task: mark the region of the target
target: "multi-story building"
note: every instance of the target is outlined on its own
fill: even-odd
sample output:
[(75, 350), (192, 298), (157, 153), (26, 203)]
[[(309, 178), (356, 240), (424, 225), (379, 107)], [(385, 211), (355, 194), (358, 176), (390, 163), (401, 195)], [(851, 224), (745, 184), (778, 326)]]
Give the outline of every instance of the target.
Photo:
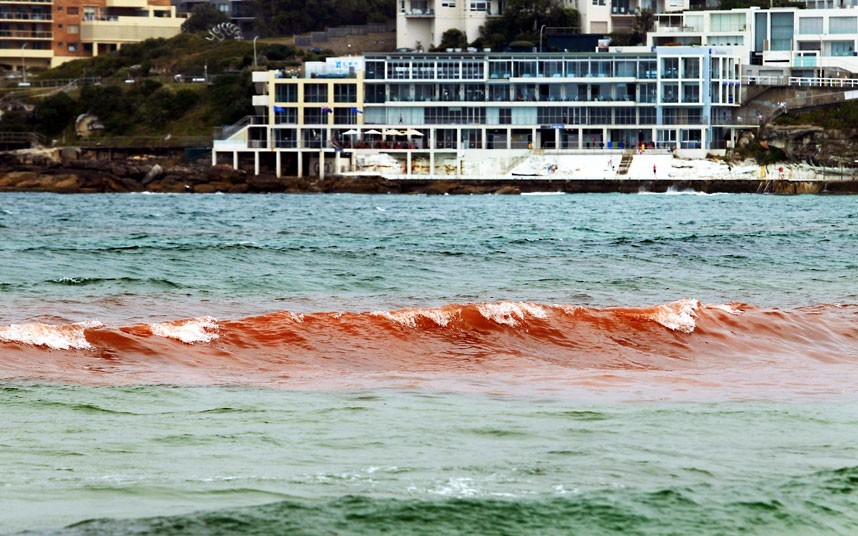
[(832, 9), (760, 8), (738, 9), (727, 11), (701, 11), (659, 16), (655, 30), (647, 36), (652, 46), (671, 45), (732, 47), (741, 55), (749, 75), (784, 75), (800, 77), (820, 77), (833, 74), (847, 74), (858, 75), (858, 9), (852, 7)]
[(176, 17), (175, 10), (168, 0), (49, 0), (2, 0), (0, 11), (0, 65), (8, 69), (21, 69), (25, 67), (51, 67), (73, 59), (92, 56), (119, 49), (123, 44), (136, 42), (155, 37), (171, 37), (179, 33), (183, 19)]
[(213, 160), (225, 158), (236, 166), (240, 157), (253, 157), (257, 173), (262, 160), (278, 174), (315, 175), (321, 162), (335, 162), (335, 171), (353, 170), (362, 157), (382, 153), (396, 161), (405, 174), (465, 174), (468, 163), (480, 162), (482, 173), (504, 174), (507, 163), (537, 152), (623, 151), (640, 146), (701, 153), (722, 148), (736, 135), (737, 126), (733, 111), (740, 103), (740, 58), (727, 49), (692, 47), (658, 47), (653, 51), (643, 48), (628, 52), (604, 54), (519, 53), (369, 54), (363, 57), (329, 58), (326, 63), (307, 63), (304, 78), (283, 78), (274, 71), (253, 73), (261, 93), (253, 98), (260, 114), (235, 127), (214, 143)]
[[(453, 28), (463, 32), (470, 43), (480, 36), (480, 27), (493, 17), (503, 16), (504, 0), (399, 0), (397, 12), (397, 48), (429, 49), (439, 44), (444, 33)], [(703, 0), (560, 0), (564, 6), (578, 10), (580, 28), (548, 28), (547, 31), (562, 31), (567, 33), (606, 34), (618, 31), (631, 31), (635, 14), (642, 9), (650, 9), (656, 13), (679, 12)]]

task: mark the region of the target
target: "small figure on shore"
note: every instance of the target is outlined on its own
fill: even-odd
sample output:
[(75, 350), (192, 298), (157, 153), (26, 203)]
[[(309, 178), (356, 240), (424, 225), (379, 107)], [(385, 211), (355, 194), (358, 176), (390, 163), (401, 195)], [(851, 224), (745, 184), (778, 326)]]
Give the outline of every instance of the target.
[(653, 166), (653, 173), (655, 177), (657, 174), (657, 166), (655, 163)]

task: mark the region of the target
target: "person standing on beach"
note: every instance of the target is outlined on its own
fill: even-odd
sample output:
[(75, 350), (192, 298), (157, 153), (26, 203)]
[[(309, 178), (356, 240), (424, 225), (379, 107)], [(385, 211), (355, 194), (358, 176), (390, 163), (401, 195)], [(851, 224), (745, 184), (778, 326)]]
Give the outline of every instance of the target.
[(653, 173), (655, 177), (657, 174), (657, 166), (655, 163), (653, 166)]

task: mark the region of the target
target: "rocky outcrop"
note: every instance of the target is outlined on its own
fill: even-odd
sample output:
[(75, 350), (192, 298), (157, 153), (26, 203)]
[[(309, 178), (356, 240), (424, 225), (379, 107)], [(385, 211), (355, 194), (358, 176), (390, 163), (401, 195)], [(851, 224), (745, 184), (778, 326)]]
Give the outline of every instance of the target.
[[(708, 180), (666, 179), (560, 179), (544, 178), (476, 180), (414, 178), (399, 180), (390, 180), (377, 176), (315, 178), (277, 177), (270, 174), (255, 175), (223, 165), (211, 166), (206, 161), (196, 165), (177, 163), (161, 157), (131, 157), (122, 159), (104, 160), (80, 158), (78, 153), (62, 150), (42, 153), (0, 153), (0, 191), (21, 191), (71, 193), (151, 192), (168, 193), (359, 193), (374, 194), (387, 193), (445, 195), (506, 194), (513, 195), (536, 192), (595, 193), (623, 193), (685, 191), (697, 191), (709, 193), (769, 193), (792, 194), (815, 193), (858, 193), (857, 178), (835, 174), (830, 181), (825, 179), (797, 180), (794, 173), (764, 174), (767, 178), (738, 177)], [(818, 135), (816, 130), (808, 130), (806, 136)]]
[(822, 127), (813, 125), (776, 125), (768, 124), (759, 131), (758, 139), (770, 146), (782, 150), (789, 161), (796, 162), (806, 161), (820, 166), (837, 167), (855, 167), (858, 156), (858, 129), (841, 130), (835, 129), (826, 129)]

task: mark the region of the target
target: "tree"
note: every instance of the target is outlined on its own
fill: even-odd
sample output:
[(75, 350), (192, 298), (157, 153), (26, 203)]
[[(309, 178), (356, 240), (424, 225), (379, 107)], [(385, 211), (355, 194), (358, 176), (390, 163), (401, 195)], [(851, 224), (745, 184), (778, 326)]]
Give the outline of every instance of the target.
[(71, 120), (75, 117), (77, 104), (64, 92), (46, 98), (37, 104), (33, 114), (34, 125), (38, 131), (50, 136), (56, 135), (64, 130)]
[(653, 29), (655, 21), (655, 15), (653, 11), (649, 9), (641, 9), (635, 16), (632, 28), (632, 33), (631, 38), (632, 44), (645, 44), (646, 42), (648, 32)]
[(217, 25), (225, 22), (229, 22), (229, 17), (218, 9), (215, 5), (207, 3), (202, 3), (194, 6), (190, 17), (181, 26), (182, 31), (187, 33), (204, 32)]
[(489, 45), (493, 48), (498, 49), (505, 48), (511, 41), (530, 41), (534, 43), (539, 43), (540, 29), (544, 27), (559, 28), (566, 28), (571, 32), (579, 27), (579, 19), (577, 11), (563, 7), (562, 0), (508, 0), (504, 6), (504, 12), (501, 17), (492, 19), (480, 28), (480, 41), (482, 45)]
[(442, 34), (441, 41), (438, 46), (434, 48), (434, 50), (443, 51), (449, 48), (466, 48), (468, 44), (466, 35), (460, 30), (454, 28), (446, 31)]
[(257, 27), (263, 36), (281, 36), (313, 31), (323, 30), (327, 27), (354, 25), (390, 20), (395, 17), (395, 0), (350, 0), (346, 2), (335, 0), (252, 0), (257, 21)]

